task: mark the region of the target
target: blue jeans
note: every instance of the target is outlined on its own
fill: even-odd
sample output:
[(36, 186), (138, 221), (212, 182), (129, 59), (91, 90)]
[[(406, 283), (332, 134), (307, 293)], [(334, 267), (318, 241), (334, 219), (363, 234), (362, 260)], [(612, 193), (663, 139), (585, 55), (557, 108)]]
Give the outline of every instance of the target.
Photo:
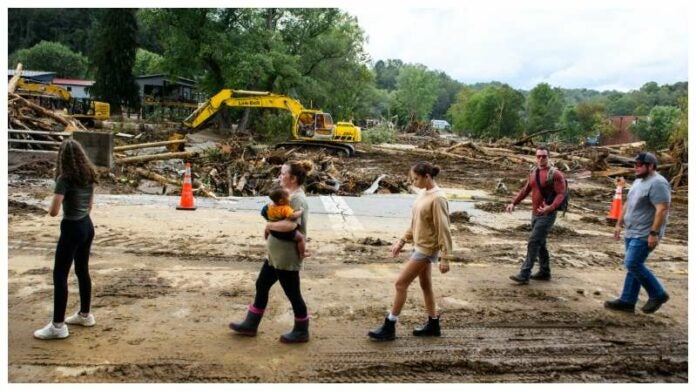
[(624, 264), (627, 270), (623, 291), (620, 298), (622, 302), (633, 304), (637, 302), (641, 286), (643, 286), (647, 292), (650, 299), (655, 299), (663, 297), (666, 293), (663, 287), (653, 273), (645, 266), (645, 262), (651, 251), (648, 247), (647, 240), (640, 238), (625, 238), (625, 255)]

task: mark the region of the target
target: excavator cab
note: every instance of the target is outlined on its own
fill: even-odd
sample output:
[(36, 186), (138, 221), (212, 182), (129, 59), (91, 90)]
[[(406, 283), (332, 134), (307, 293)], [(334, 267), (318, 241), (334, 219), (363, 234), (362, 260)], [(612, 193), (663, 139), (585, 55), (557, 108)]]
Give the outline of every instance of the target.
[(307, 112), (303, 112), (298, 119), (298, 136), (303, 137), (308, 137), (310, 138), (314, 136), (315, 132), (314, 133), (315, 127), (315, 119), (313, 113)]
[(314, 138), (318, 140), (332, 140), (334, 131), (334, 124), (331, 115), (327, 113), (317, 113), (315, 116), (315, 133)]

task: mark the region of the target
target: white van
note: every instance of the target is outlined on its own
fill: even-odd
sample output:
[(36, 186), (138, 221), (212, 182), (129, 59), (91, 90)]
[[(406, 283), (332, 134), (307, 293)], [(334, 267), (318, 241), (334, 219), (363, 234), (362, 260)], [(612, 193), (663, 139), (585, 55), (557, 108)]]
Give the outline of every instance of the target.
[(451, 126), (448, 121), (444, 120), (435, 120), (435, 119), (430, 121), (431, 128), (438, 130), (445, 130), (449, 131), (451, 130)]

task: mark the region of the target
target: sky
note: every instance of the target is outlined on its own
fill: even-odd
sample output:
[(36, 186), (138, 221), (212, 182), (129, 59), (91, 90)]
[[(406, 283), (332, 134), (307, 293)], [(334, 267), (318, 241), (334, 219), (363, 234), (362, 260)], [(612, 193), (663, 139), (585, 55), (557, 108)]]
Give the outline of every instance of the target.
[[(178, 0), (162, 1), (156, 0), (146, 5), (150, 7), (338, 7), (357, 18), (368, 39), (365, 47), (373, 61), (398, 58), (406, 63), (420, 63), (433, 70), (443, 71), (454, 79), (466, 84), (495, 81), (507, 83), (515, 88), (528, 90), (544, 81), (555, 87), (627, 91), (639, 88), (650, 80), (664, 85), (688, 80), (688, 16), (694, 12), (689, 0), (528, 0), (518, 1), (496, 0), (313, 0), (238, 0), (226, 2), (200, 0), (195, 4)], [(11, 7), (56, 7), (52, 1), (35, 0), (8, 0)], [(113, 1), (95, 0), (88, 2), (66, 0), (69, 5), (75, 7), (114, 7)], [(120, 7), (143, 7), (142, 1), (122, 0)]]
[(522, 4), (497, 1), (464, 1), (460, 4), (432, 0), (385, 8), (366, 7), (361, 1), (349, 3), (341, 8), (358, 19), (359, 24), (368, 37), (367, 50), (373, 60), (399, 59), (407, 63), (420, 63), (431, 69), (443, 71), (453, 78), (466, 84), (495, 81), (507, 83), (515, 88), (528, 90), (543, 81), (555, 87), (626, 91), (640, 88), (645, 82), (654, 81), (662, 85), (688, 80), (688, 41), (687, 14), (691, 11), (683, 1), (653, 1), (648, 3), (615, 1), (597, 2), (591, 1), (569, 2), (526, 1)]

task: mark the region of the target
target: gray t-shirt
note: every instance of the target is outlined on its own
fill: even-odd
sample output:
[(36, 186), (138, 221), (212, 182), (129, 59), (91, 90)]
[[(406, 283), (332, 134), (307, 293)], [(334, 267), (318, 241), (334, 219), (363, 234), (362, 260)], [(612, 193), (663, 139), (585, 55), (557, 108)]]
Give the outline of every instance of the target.
[[(644, 179), (636, 179), (628, 192), (626, 211), (624, 216), (625, 232), (625, 238), (644, 238), (648, 236), (654, 219), (656, 210), (655, 205), (661, 203), (671, 203), (671, 188), (667, 180), (656, 172), (655, 174)], [(659, 238), (663, 237), (668, 219), (667, 215), (659, 231)]]
[(70, 220), (78, 220), (83, 218), (89, 214), (89, 208), (93, 195), (93, 184), (82, 186), (73, 183), (72, 181), (66, 180), (61, 177), (56, 182), (54, 193), (65, 195), (62, 203), (63, 215), (63, 219)]
[[(267, 241), (268, 260), (270, 265), (275, 268), (280, 270), (297, 271), (302, 270), (302, 261), (299, 257), (296, 242), (280, 240), (269, 234)], [(304, 191), (300, 189), (290, 195), (290, 205), (295, 211), (302, 209), (303, 211), (302, 216), (296, 222), (298, 225), (298, 229), (307, 239), (308, 209), (308, 203)]]

